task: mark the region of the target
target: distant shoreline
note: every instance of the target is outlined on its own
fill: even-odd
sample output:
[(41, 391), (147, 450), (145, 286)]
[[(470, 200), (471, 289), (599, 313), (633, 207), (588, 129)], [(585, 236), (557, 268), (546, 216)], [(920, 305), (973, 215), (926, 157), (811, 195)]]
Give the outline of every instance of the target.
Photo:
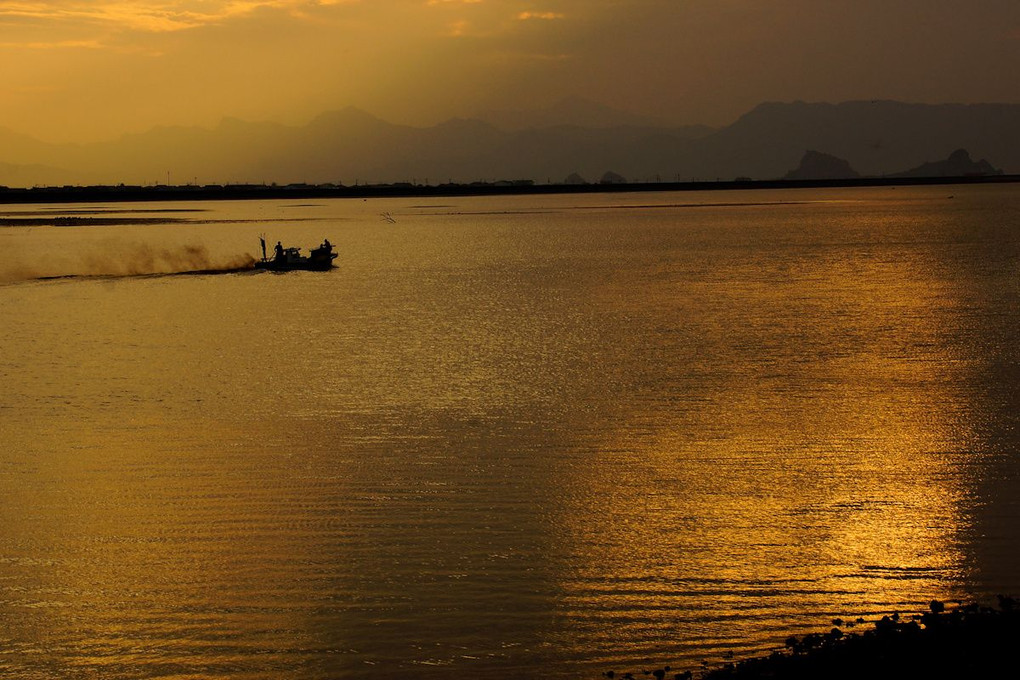
[(987, 175), (983, 176), (906, 178), (873, 177), (837, 180), (730, 180), (675, 182), (594, 184), (535, 184), (529, 181), (481, 182), (462, 184), (423, 185), (406, 183), (349, 186), (329, 184), (314, 185), (308, 184), (270, 185), (266, 184), (117, 186), (74, 186), (19, 188), (0, 187), (0, 204), (190, 201), (346, 198), (381, 198), (582, 194), (775, 189), (998, 184), (1020, 182), (1020, 175)]

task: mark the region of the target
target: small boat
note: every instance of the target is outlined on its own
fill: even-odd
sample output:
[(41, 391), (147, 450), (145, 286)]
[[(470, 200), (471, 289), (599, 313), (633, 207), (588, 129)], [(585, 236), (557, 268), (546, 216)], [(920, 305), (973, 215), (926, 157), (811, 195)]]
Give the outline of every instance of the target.
[(333, 261), (337, 256), (333, 251), (332, 245), (327, 238), (320, 246), (311, 250), (308, 256), (302, 255), (298, 247), (283, 247), (280, 241), (276, 244), (274, 258), (267, 257), (265, 238), (260, 238), (263, 256), (261, 261), (255, 263), (254, 268), (278, 272), (298, 270), (319, 271), (325, 271), (334, 268)]

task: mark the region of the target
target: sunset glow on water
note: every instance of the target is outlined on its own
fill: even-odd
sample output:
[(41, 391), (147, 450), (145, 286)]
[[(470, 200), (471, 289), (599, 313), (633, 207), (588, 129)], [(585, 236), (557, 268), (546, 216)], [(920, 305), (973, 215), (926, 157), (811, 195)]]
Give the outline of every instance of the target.
[[(680, 668), (776, 649), (788, 635), (828, 628), (830, 619), (919, 611), (931, 599), (977, 598), (1020, 590), (1017, 436), (1020, 305), (1020, 190), (996, 186), (477, 198), (244, 202), (87, 206), (158, 223), (0, 227), (0, 307), (5, 318), (0, 363), (0, 673), (13, 677), (505, 677), (594, 678), (604, 671), (667, 665)], [(334, 271), (277, 273), (247, 271), (261, 235), (306, 249), (329, 237), (340, 254)], [(0, 206), (0, 218), (85, 213), (85, 206)], [(176, 276), (180, 269), (223, 269), (228, 273)]]

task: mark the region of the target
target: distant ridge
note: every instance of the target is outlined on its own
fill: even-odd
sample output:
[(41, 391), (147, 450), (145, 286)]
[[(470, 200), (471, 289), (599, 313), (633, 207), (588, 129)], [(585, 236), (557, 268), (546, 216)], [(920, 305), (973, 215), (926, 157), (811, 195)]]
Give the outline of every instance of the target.
[[(761, 104), (705, 141), (711, 154), (747, 168), (745, 174), (760, 178), (780, 176), (796, 164), (805, 149), (819, 149), (845, 160), (862, 176), (878, 176), (900, 172), (917, 166), (932, 158), (945, 158), (954, 150), (964, 148), (1009, 172), (1020, 172), (1020, 105), (1000, 104), (909, 104), (891, 101), (852, 101), (839, 104), (795, 102)], [(700, 159), (704, 167), (710, 165), (712, 158)]]
[(967, 177), (997, 175), (1003, 174), (1001, 170), (995, 168), (985, 160), (973, 161), (966, 149), (957, 149), (946, 159), (941, 161), (926, 163), (906, 171), (889, 175), (893, 177)]
[[(569, 96), (543, 108), (527, 110), (501, 110), (481, 112), (475, 117), (503, 131), (515, 131), (563, 126), (572, 126), (593, 129), (620, 127), (666, 128), (671, 126), (663, 120), (631, 113), (614, 108), (576, 96)], [(702, 136), (713, 130), (706, 126), (690, 126), (693, 136)]]
[[(508, 130), (481, 119), (453, 119), (429, 128), (394, 125), (353, 107), (324, 113), (302, 127), (226, 119), (214, 128), (164, 127), (106, 142), (80, 145), (46, 143), (0, 129), (0, 185), (17, 186), (79, 184), (254, 184), (327, 183), (347, 185), (404, 182), (419, 184), (507, 180), (556, 181), (575, 173), (580, 177), (599, 178), (611, 171), (636, 182), (730, 180), (740, 176), (763, 181), (781, 178), (800, 165), (805, 149), (823, 150), (865, 177), (911, 172), (953, 172), (926, 164), (933, 158), (946, 158), (961, 148), (1006, 173), (1020, 173), (1020, 104), (931, 105), (881, 101), (833, 103), (761, 103), (731, 125), (718, 130), (628, 125), (599, 126), (621, 120), (610, 108), (568, 99), (566, 104), (534, 113), (528, 128)], [(562, 116), (576, 109), (592, 117), (586, 125), (567, 124)], [(552, 111), (561, 116), (557, 125), (541, 127)]]
[(808, 150), (803, 156), (798, 167), (785, 175), (783, 180), (826, 180), (851, 179), (860, 177), (859, 173), (854, 170), (846, 160), (824, 153)]

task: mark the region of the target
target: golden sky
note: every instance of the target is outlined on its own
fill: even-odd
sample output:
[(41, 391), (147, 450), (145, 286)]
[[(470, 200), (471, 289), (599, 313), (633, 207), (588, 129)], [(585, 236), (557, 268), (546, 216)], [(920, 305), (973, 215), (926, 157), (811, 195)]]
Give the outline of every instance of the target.
[(544, 107), (570, 94), (677, 123), (727, 124), (761, 101), (876, 99), (934, 102), (1020, 101), (1015, 71), (1020, 62), (1020, 3), (1015, 0), (163, 0), (0, 0), (0, 126), (52, 141), (98, 140), (159, 125), (214, 125), (224, 117), (302, 124), (323, 111), (354, 105), (392, 122), (425, 125), (490, 109)]

